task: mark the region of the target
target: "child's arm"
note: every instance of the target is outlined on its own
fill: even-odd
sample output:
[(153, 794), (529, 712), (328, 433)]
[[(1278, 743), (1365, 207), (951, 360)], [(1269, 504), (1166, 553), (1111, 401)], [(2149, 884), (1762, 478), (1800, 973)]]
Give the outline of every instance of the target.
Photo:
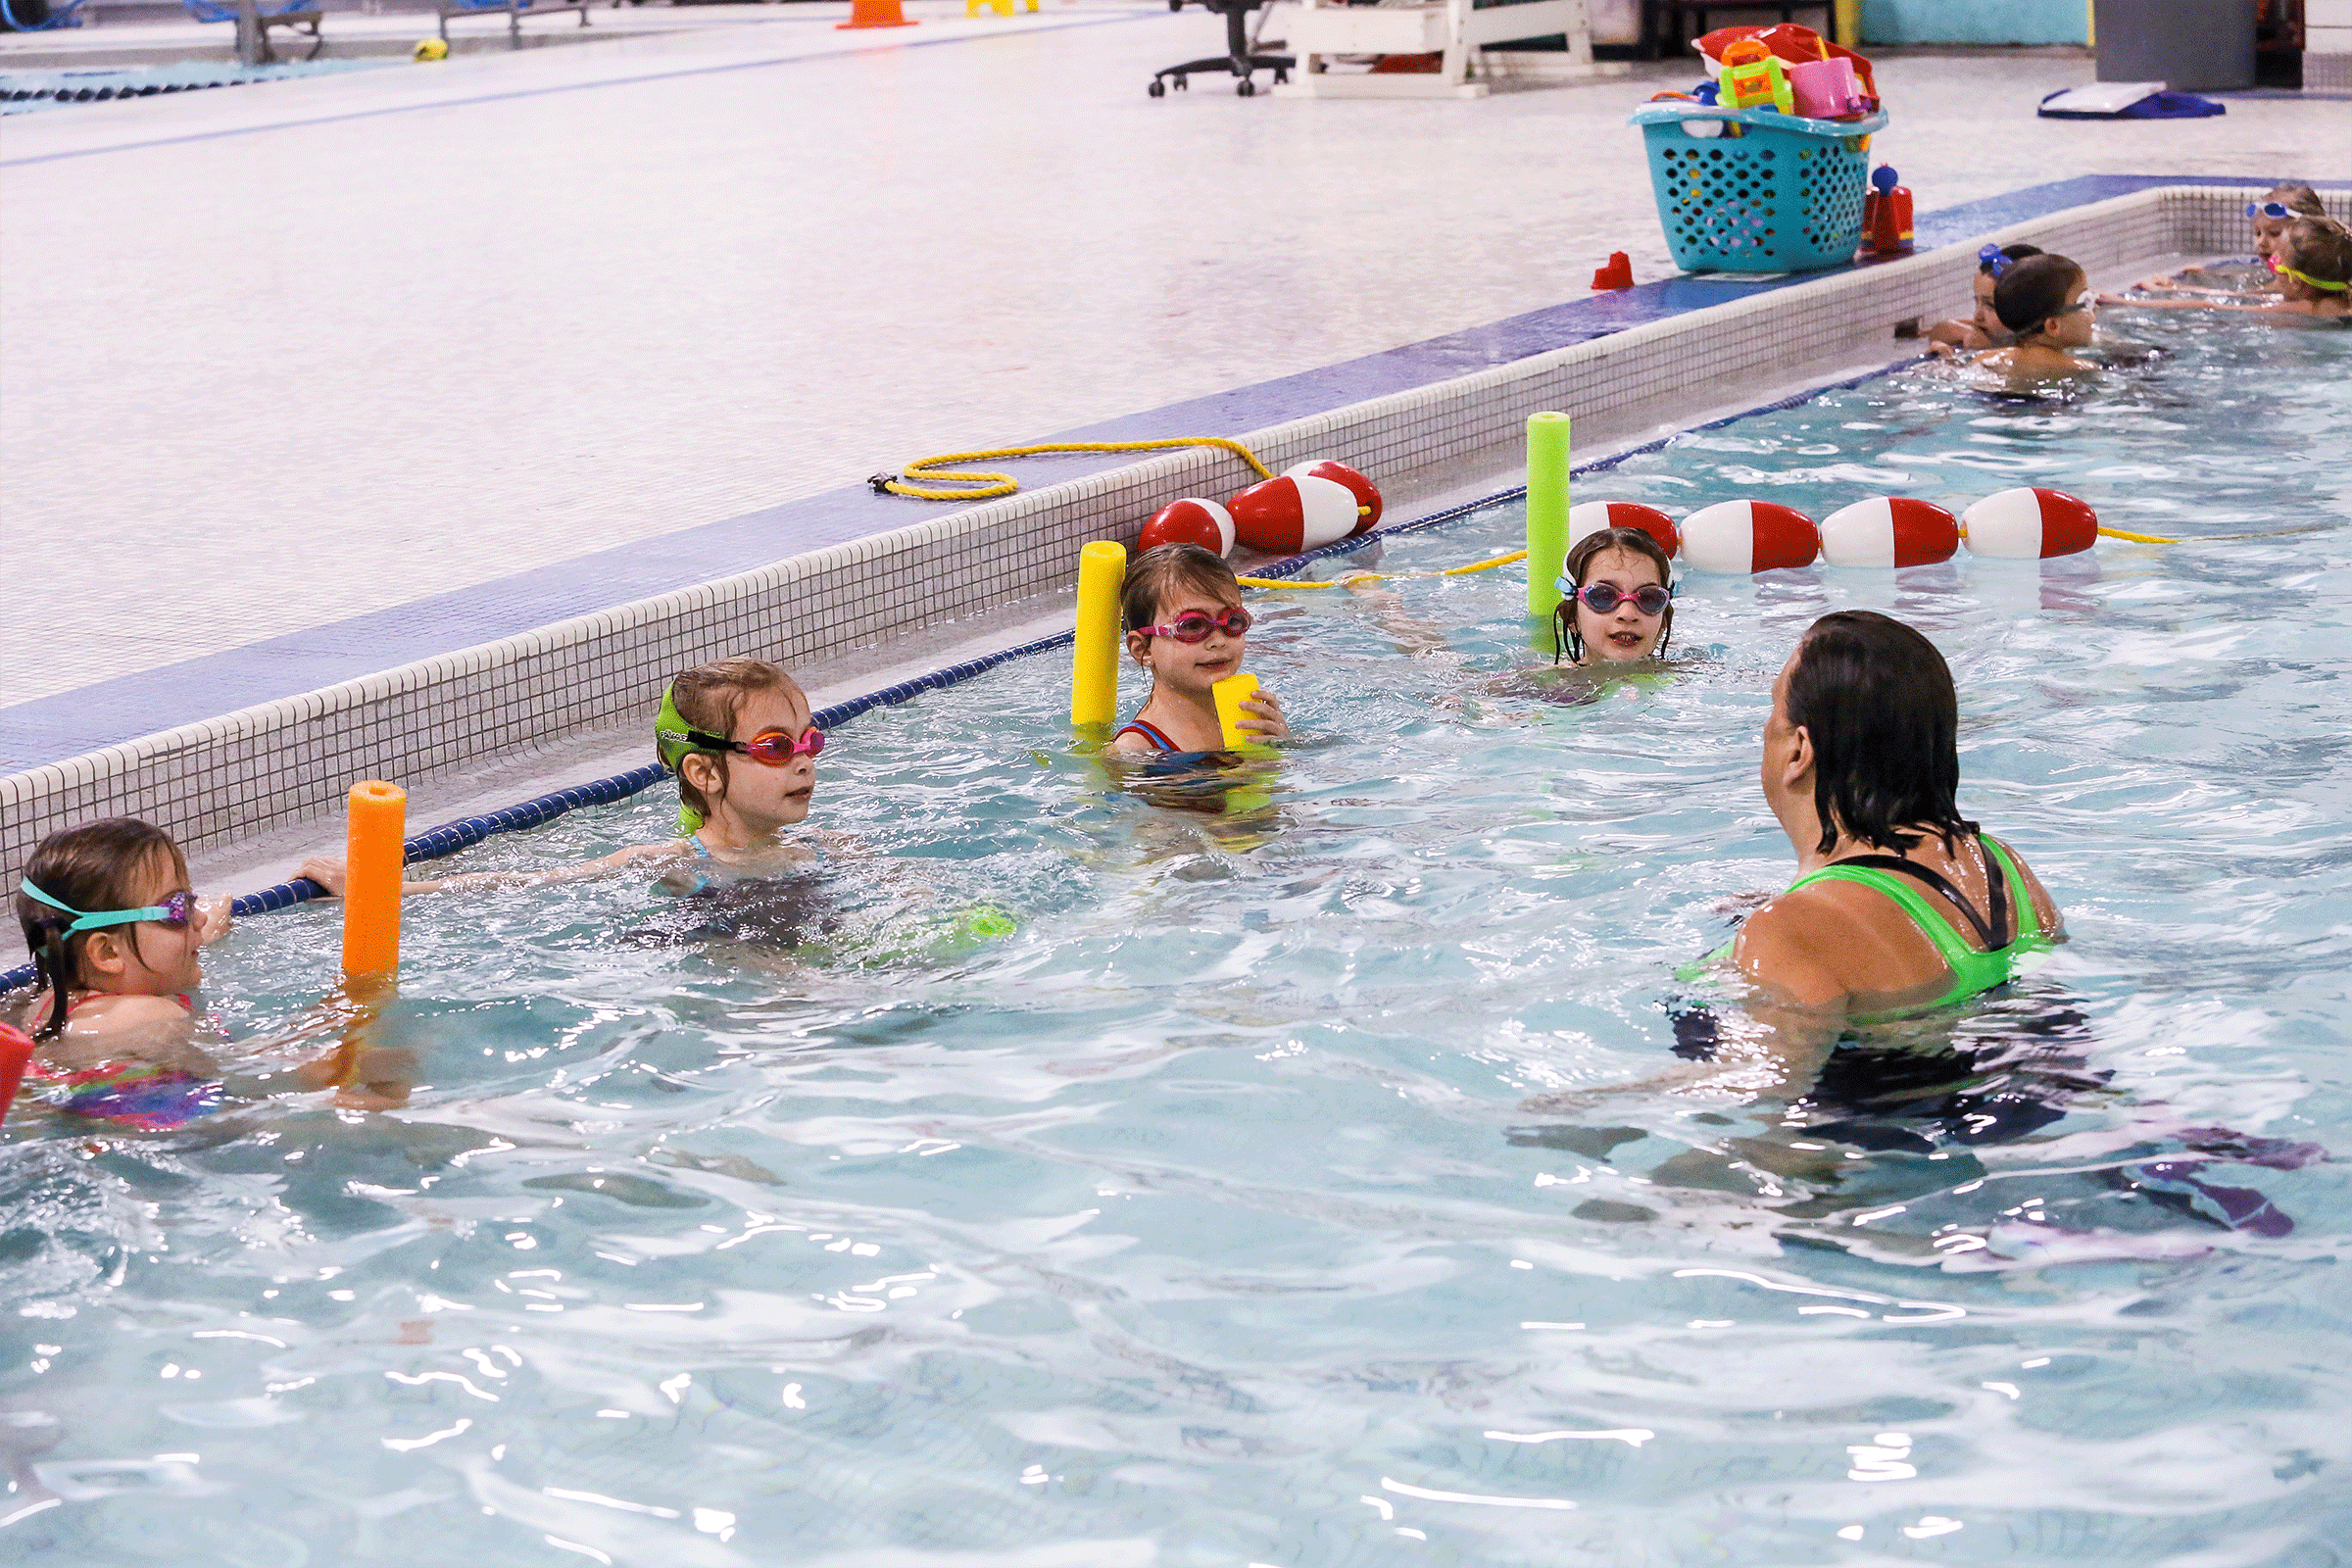
[(1970, 320), (1955, 318), (1936, 322), (1928, 333), (1929, 353), (1950, 354), (1983, 350), (1991, 347), (1990, 340)]
[[(544, 869), (465, 873), (443, 878), (402, 882), (403, 896), (497, 887), (515, 887), (593, 879), (636, 865), (676, 858), (684, 853), (684, 839), (654, 844), (633, 846), (590, 861)], [(348, 870), (344, 858), (323, 856), (306, 858), (296, 874), (318, 883), (332, 898), (344, 896)]]

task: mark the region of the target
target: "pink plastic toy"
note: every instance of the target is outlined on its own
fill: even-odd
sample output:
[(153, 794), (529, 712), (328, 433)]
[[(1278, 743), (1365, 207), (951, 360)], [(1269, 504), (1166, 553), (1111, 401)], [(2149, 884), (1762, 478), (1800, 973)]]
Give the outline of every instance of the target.
[(1868, 112), (1868, 104), (1849, 61), (1839, 56), (1786, 66), (1786, 72), (1798, 117), (1832, 119)]

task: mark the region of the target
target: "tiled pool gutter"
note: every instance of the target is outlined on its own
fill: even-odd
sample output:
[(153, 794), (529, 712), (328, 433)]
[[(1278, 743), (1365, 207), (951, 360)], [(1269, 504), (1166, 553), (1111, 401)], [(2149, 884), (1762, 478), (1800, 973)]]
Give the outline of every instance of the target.
[[(1253, 477), (1228, 455), (1195, 450), (1125, 465), (1109, 460), (1030, 466), (1022, 494), (952, 512), (853, 487), (329, 625), (0, 710), (0, 866), (17, 867), (43, 835), (92, 816), (140, 814), (198, 848), (330, 810), (364, 777), (420, 783), (641, 716), (666, 677), (696, 662), (744, 651), (806, 666), (1062, 588), (1087, 539), (1131, 539), (1149, 513), (1178, 494), (1227, 495)], [(1386, 483), (1431, 470), (1510, 464), (1529, 413), (1567, 409), (1586, 444), (1621, 439), (1703, 405), (1728, 406), (1804, 371), (1905, 356), (1904, 331), (1965, 301), (1979, 243), (2025, 240), (2070, 255), (2094, 272), (2152, 256), (2243, 248), (2243, 204), (2269, 183), (2096, 175), (1927, 216), (1914, 258), (1767, 283), (1677, 278), (1058, 436), (1055, 440), (1233, 433), (1276, 468), (1310, 456), (1341, 456)], [(681, 565), (738, 568), (712, 581), (681, 581)]]

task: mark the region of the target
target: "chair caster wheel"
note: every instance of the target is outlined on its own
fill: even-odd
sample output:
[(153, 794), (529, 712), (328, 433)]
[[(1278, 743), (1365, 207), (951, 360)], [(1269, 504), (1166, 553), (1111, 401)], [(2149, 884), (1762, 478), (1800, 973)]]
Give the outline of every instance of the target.
[(1237, 85), (1235, 90), (1238, 96), (1248, 97), (1254, 95), (1256, 89), (1252, 80), (1249, 78), (1244, 78)]
[(1155, 99), (1163, 97), (1166, 91), (1164, 83), (1160, 80), (1154, 79), (1149, 84), (1148, 89), (1149, 96)]

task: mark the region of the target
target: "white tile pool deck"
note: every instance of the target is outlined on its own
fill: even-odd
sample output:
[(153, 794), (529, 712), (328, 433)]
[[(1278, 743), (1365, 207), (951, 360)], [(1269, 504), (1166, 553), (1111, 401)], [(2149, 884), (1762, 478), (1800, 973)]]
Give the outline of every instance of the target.
[[(10, 593), (0, 708), (835, 488), (925, 453), (1004, 443), (1309, 368), (1578, 297), (1607, 250), (1629, 250), (1642, 279), (1670, 273), (1629, 111), (1655, 80), (1500, 93), (1479, 102), (1242, 100), (1215, 83), (1154, 103), (1141, 89), (1151, 70), (1211, 49), (1218, 24), (1200, 10), (1049, 0), (1043, 17), (963, 22), (960, 7), (916, 0), (917, 28), (837, 33), (843, 5), (730, 10), (692, 29), (7, 119), (0, 130), (0, 526)], [(1895, 121), (1874, 151), (1900, 168), (1925, 211), (2082, 173), (2352, 176), (2352, 104), (2239, 98), (2220, 121), (2119, 123), (2036, 122), (2033, 102), (2092, 73), (2079, 54), (1889, 57), (1880, 74)]]

